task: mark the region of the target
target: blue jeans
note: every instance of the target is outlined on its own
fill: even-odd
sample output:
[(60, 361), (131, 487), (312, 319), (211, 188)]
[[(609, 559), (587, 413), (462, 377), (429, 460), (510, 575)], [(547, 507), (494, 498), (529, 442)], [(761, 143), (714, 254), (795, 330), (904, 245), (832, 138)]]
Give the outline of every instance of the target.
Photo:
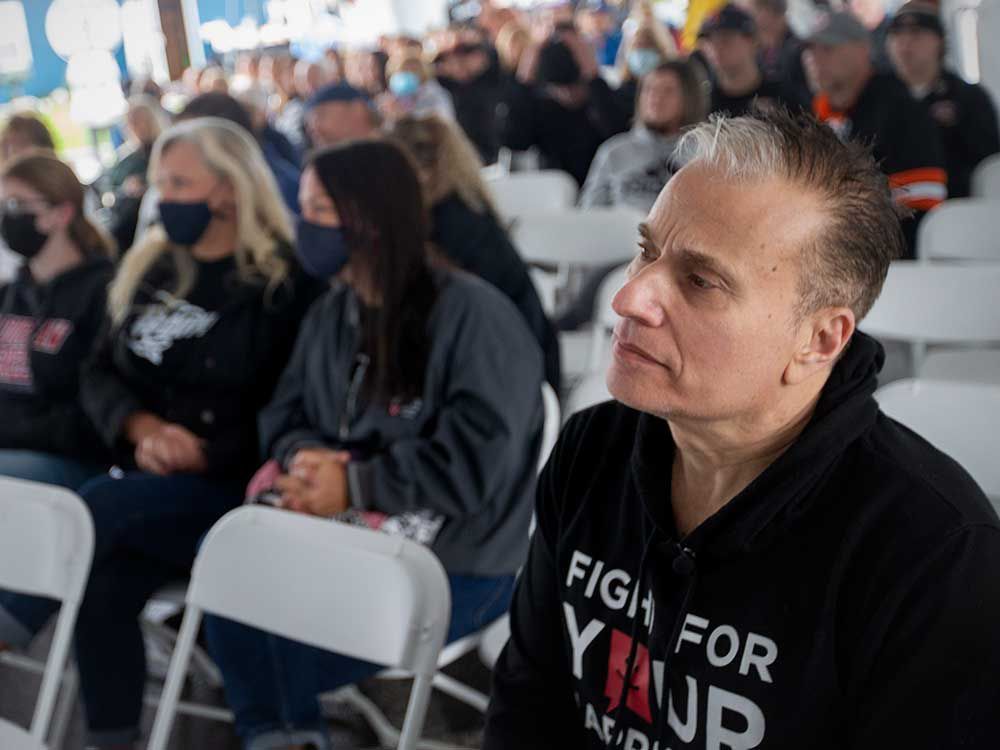
[[(54, 454), (21, 450), (0, 450), (0, 475), (20, 479), (35, 481), (64, 487), (76, 491), (89, 479), (106, 472), (107, 467), (75, 460)], [(25, 647), (35, 632), (39, 631), (58, 608), (59, 604), (47, 598), (16, 595), (16, 599), (21, 605), (16, 617), (8, 610), (7, 605), (15, 595), (0, 591), (0, 642), (17, 647)]]
[[(90, 743), (99, 746), (125, 744), (137, 740), (146, 675), (144, 643), (138, 619), (149, 598), (163, 586), (188, 577), (199, 540), (222, 514), (242, 503), (243, 485), (190, 475), (158, 476), (135, 472), (121, 478), (99, 477), (84, 484), (78, 492), (90, 509), (95, 525), (95, 555), (90, 577), (77, 620), (75, 646)], [(34, 633), (38, 631), (56, 608), (43, 600), (44, 610), (33, 597), (5, 594), (0, 597), (0, 607)]]
[(61, 486), (76, 491), (85, 481), (108, 471), (106, 466), (80, 461), (50, 453), (21, 450), (0, 450), (0, 475)]
[[(325, 750), (328, 742), (318, 700), (319, 695), (370, 676), (381, 670), (382, 666), (321, 650), (218, 617), (208, 616), (205, 620), (205, 631), (210, 653), (223, 674), (227, 700), (235, 715), (236, 730), (248, 750), (263, 750), (310, 742)], [(450, 642), (481, 629), (508, 611), (515, 580), (513, 576), (490, 578), (450, 575), (452, 610), (448, 638)]]

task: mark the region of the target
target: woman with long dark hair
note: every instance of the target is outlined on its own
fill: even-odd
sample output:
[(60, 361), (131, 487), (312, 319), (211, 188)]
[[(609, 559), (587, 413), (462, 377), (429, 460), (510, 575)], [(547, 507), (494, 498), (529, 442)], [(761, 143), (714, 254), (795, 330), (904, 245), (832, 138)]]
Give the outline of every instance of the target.
[[(386, 141), (359, 141), (315, 154), (304, 172), (300, 192), (303, 215), (296, 240), (303, 267), (335, 284), (310, 310), (272, 404), (261, 413), (260, 426), (264, 450), (271, 459), (251, 484), (250, 495), (265, 489), (286, 510), (357, 520), (428, 543), (449, 573), (452, 592), (452, 640), (479, 629), (507, 610), (516, 571), (524, 560), (543, 418), (541, 352), (514, 306), (495, 289), (471, 275), (432, 264), (427, 251), (428, 223), (416, 169), (401, 147)], [(210, 651), (223, 672), (227, 697), (246, 748), (257, 750), (303, 745), (328, 748), (317, 695), (376, 672), (376, 666), (278, 638), (226, 620), (208, 618), (206, 628)], [(344, 602), (344, 617), (351, 617), (351, 602)]]

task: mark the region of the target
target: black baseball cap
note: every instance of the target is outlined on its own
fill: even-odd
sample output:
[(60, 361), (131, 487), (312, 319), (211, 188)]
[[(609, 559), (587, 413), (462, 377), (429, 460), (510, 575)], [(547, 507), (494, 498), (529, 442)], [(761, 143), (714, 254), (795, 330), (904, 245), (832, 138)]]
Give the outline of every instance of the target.
[(706, 17), (701, 26), (698, 37), (706, 37), (718, 31), (733, 31), (755, 37), (757, 30), (756, 24), (752, 16), (741, 8), (733, 4), (727, 4), (714, 13)]
[(936, 7), (929, 3), (916, 0), (907, 3), (900, 7), (891, 21), (888, 29), (890, 33), (895, 31), (921, 29), (933, 31), (943, 38), (945, 34), (943, 25)]

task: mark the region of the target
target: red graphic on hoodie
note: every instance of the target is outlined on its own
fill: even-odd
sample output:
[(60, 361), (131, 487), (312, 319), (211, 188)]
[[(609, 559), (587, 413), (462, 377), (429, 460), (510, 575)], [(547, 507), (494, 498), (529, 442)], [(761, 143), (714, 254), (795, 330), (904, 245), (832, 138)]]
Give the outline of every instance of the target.
[[(650, 663), (648, 649), (638, 642), (626, 700), (626, 707), (652, 725), (652, 719), (649, 698)], [(606, 713), (610, 714), (618, 708), (626, 671), (628, 658), (633, 639), (621, 631), (613, 628), (611, 636), (611, 643), (605, 695), (611, 701)]]
[(73, 325), (70, 321), (63, 319), (49, 319), (44, 322), (37, 332), (34, 339), (34, 349), (45, 354), (57, 354), (73, 330)]
[(0, 316), (0, 384), (20, 390), (32, 390), (33, 380), (29, 357), (29, 346), (35, 323), (32, 317), (13, 315)]

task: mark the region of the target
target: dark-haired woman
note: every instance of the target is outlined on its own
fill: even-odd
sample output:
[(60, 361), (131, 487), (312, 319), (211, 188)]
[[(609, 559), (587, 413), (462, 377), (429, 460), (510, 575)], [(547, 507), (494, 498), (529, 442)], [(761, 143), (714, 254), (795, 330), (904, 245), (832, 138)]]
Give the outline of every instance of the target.
[(0, 437), (0, 474), (65, 486), (73, 489), (110, 466), (110, 454), (78, 402), (81, 365), (93, 346), (104, 317), (105, 291), (113, 272), (111, 242), (86, 217), (83, 210), (84, 190), (71, 169), (50, 152), (34, 151), (14, 158), (0, 171), (0, 238), (24, 261), (15, 279), (0, 286)]
[[(539, 348), (514, 306), (494, 288), (464, 272), (436, 267), (429, 262), (426, 246), (428, 228), (416, 168), (400, 147), (385, 141), (361, 141), (316, 154), (303, 174), (298, 249), (303, 265), (318, 276), (338, 281), (311, 309), (271, 405), (260, 416), (264, 450), (281, 468), (274, 485), (285, 508), (329, 518), (354, 510), (380, 514), (383, 529), (393, 528), (430, 545), (450, 575), (452, 594), (451, 639), (475, 631), (507, 610), (516, 571), (524, 558), (543, 415), (540, 393), (542, 366)], [(224, 675), (227, 697), (246, 748), (257, 750), (305, 744), (328, 748), (316, 695), (374, 673), (377, 667), (265, 634), (225, 620), (210, 618), (206, 623), (209, 647)], [(344, 617), (351, 617), (351, 602), (344, 602)]]

